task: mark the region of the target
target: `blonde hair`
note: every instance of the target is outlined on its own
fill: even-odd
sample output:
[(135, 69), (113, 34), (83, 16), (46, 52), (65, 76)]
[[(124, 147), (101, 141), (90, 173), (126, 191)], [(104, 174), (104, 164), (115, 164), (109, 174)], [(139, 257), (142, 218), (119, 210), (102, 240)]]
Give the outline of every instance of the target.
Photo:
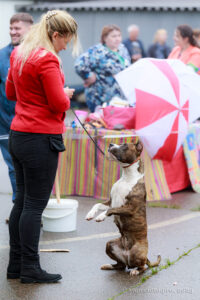
[(167, 31), (164, 29), (158, 29), (155, 33), (153, 41), (154, 43), (158, 42), (158, 39), (159, 35), (166, 34), (167, 36)]
[(17, 57), (16, 62), (20, 62), (20, 73), (24, 65), (24, 64), (33, 50), (37, 51), (38, 48), (41, 47), (45, 48), (45, 50), (54, 54), (58, 59), (60, 63), (61, 61), (59, 57), (54, 48), (52, 41), (52, 36), (54, 32), (58, 32), (60, 36), (68, 37), (73, 40), (73, 49), (72, 54), (78, 54), (79, 46), (78, 46), (77, 23), (71, 15), (65, 11), (57, 10), (49, 11), (46, 14), (42, 15), (40, 22), (32, 26), (29, 32), (25, 36), (23, 41), (20, 45), (17, 53)]

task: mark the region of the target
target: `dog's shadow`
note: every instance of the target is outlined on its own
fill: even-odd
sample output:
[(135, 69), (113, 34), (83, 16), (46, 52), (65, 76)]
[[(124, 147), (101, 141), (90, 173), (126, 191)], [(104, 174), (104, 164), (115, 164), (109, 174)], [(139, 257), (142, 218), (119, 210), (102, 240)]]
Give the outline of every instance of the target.
[[(112, 282), (112, 287), (115, 291), (115, 297), (117, 295), (123, 295), (126, 296), (128, 292), (129, 293), (134, 289), (138, 287), (138, 284), (140, 284), (143, 277), (148, 276), (150, 272), (146, 271), (140, 275), (134, 276), (130, 276), (129, 272), (131, 271), (127, 269), (125, 270), (114, 270), (110, 272), (108, 271), (104, 271), (107, 273), (106, 280)], [(112, 298), (114, 295), (109, 295), (112, 296), (112, 297), (108, 299), (112, 299)]]
[[(116, 282), (119, 286), (119, 282), (122, 287), (130, 288), (128, 287), (127, 287), (127, 283), (129, 284), (130, 282), (131, 286), (133, 286), (139, 283), (143, 277), (148, 276), (150, 271), (148, 270), (147, 270), (139, 275), (135, 276), (130, 276), (130, 269), (126, 268), (125, 270), (120, 270), (104, 271), (102, 271), (106, 273), (109, 275), (107, 275), (112, 282)], [(133, 270), (132, 268), (131, 270)]]

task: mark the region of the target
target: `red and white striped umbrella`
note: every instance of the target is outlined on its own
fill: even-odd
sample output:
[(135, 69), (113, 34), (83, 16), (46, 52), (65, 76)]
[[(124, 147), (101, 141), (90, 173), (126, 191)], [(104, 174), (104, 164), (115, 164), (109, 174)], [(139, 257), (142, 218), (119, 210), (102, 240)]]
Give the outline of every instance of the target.
[[(189, 121), (194, 121), (200, 114), (200, 105), (197, 106), (197, 100), (200, 103), (200, 91), (198, 92), (197, 86), (200, 87), (200, 76), (194, 73), (192, 69), (181, 62), (177, 60), (163, 60), (147, 58), (140, 60), (125, 70), (116, 75), (116, 79), (130, 103), (136, 102), (136, 133), (141, 139), (150, 156), (157, 159), (170, 160), (174, 157), (182, 144), (187, 133)], [(192, 88), (193, 82), (192, 77), (195, 81), (194, 88)]]

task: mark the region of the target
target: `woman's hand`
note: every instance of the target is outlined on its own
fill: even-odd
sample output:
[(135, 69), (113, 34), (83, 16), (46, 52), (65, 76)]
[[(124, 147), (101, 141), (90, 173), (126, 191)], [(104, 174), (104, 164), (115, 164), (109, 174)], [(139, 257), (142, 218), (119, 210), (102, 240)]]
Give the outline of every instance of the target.
[(84, 87), (88, 87), (96, 82), (96, 74), (94, 73), (92, 73), (92, 75), (86, 79), (84, 81)]
[(67, 88), (64, 88), (64, 91), (67, 96), (71, 99), (74, 93), (75, 89), (70, 89), (69, 87), (65, 87)]

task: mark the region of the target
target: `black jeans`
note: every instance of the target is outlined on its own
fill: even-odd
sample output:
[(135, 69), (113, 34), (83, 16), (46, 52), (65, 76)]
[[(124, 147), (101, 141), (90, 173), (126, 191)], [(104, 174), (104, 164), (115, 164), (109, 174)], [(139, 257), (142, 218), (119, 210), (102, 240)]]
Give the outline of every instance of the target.
[(16, 186), (17, 186), (15, 203), (11, 212), (9, 220), (10, 246), (10, 257), (14, 259), (14, 260), (21, 259), (24, 265), (37, 263), (39, 260), (38, 250), (41, 222), (41, 215), (48, 202), (55, 178), (58, 160), (58, 152), (52, 144), (56, 141), (63, 145), (62, 135), (24, 133), (24, 132), (10, 131), (9, 148), (12, 158), (16, 174)]

